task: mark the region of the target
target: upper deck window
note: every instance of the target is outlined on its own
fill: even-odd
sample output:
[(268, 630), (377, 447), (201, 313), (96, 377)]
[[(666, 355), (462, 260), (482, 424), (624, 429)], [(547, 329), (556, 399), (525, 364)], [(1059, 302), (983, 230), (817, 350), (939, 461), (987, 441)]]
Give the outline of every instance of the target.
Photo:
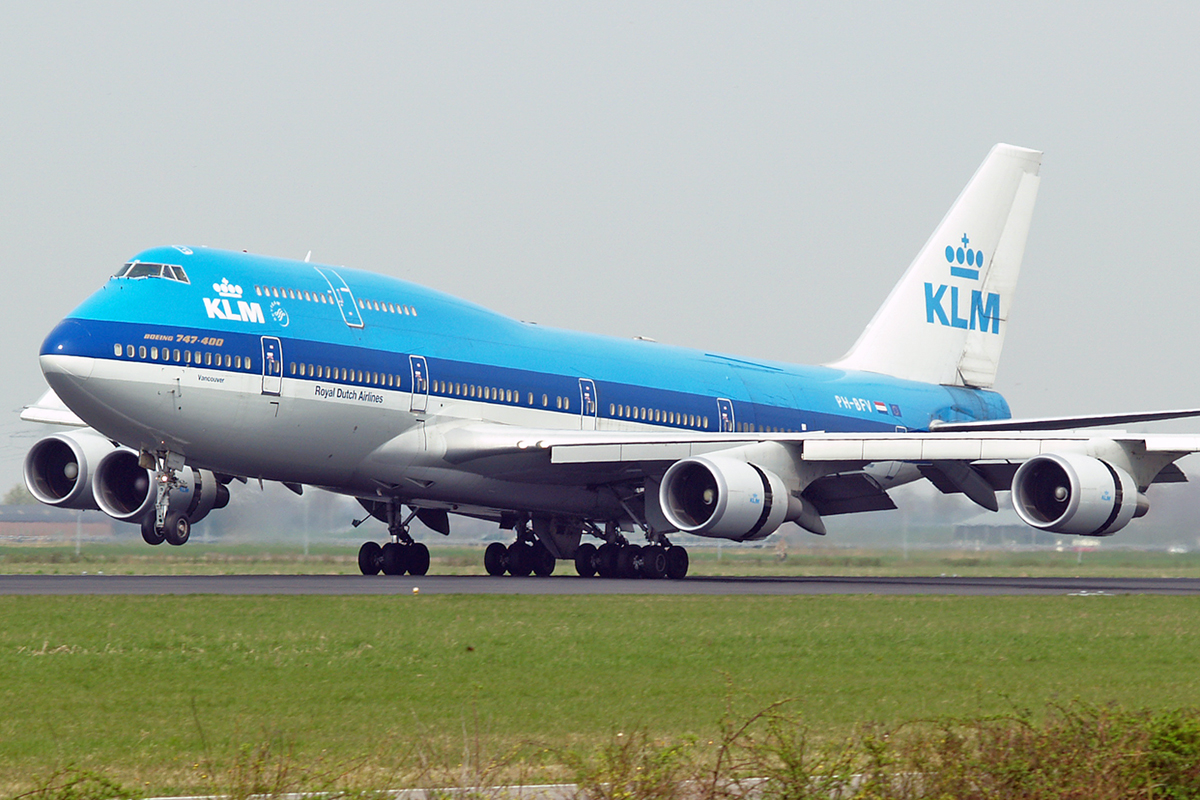
[(117, 278), (128, 278), (132, 279), (154, 277), (164, 278), (190, 284), (190, 280), (181, 265), (155, 264), (134, 261), (126, 264), (113, 276)]

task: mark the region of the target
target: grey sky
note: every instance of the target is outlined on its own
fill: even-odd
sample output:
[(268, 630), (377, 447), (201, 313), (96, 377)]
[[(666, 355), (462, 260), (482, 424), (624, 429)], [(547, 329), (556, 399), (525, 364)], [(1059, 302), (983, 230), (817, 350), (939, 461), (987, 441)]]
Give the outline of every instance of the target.
[(1044, 149), (1042, 185), (998, 382), (1018, 416), (1200, 405), (1200, 382), (1191, 356), (1200, 334), (1192, 235), (1200, 206), (1197, 4), (926, 3), (531, 3), (101, 3), (6, 3), (0, 13), (0, 198), (6, 283), (0, 354), (7, 418), (0, 458), (0, 488), (19, 481), (20, 461), (38, 431), (15, 416), (44, 389), (35, 354), (48, 330), (137, 250), (160, 244), (209, 245), (374, 269), (462, 295), (524, 320), (783, 360), (820, 363), (843, 355), (994, 142)]

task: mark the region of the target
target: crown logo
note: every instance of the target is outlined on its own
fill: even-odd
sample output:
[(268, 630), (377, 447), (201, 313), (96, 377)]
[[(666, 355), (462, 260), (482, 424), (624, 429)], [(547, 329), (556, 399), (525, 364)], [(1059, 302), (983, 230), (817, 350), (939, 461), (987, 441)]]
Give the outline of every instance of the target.
[(241, 299), (243, 291), (241, 286), (230, 284), (227, 278), (223, 278), (220, 284), (213, 284), (213, 288), (215, 292), (223, 297), (237, 299)]
[(956, 248), (949, 244), (945, 250), (946, 259), (951, 266), (951, 274), (956, 277), (967, 278), (973, 280), (979, 280), (979, 269), (984, 265), (984, 254), (980, 251), (966, 248), (970, 241), (965, 232), (961, 240), (963, 246)]

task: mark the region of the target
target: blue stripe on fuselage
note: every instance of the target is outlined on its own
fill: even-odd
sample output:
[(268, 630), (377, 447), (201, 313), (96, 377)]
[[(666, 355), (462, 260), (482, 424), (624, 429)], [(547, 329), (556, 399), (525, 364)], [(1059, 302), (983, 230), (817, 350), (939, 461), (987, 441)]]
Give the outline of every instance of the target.
[[(570, 398), (568, 415), (579, 416), (579, 377), (596, 381), (600, 418), (626, 419), (613, 406), (664, 410), (709, 420), (708, 430), (717, 430), (716, 398), (732, 399), (739, 428), (763, 430), (892, 431), (898, 426), (925, 431), (933, 418), (950, 421), (1008, 418), (1008, 404), (995, 392), (914, 383), (882, 375), (742, 359), (642, 341), (626, 340), (530, 325), (426, 287), (368, 272), (217, 250), (158, 248), (139, 254), (138, 262), (181, 264), (190, 283), (159, 278), (111, 279), (47, 337), (41, 352), (130, 360), (114, 351), (115, 344), (137, 346), (163, 346), (195, 351), (217, 350), (250, 359), (250, 372), (261, 373), (261, 335), (281, 338), (286, 379), (411, 391), (408, 354), (425, 356), (431, 380), (520, 391), (520, 403), (490, 401), (527, 407), (530, 392), (539, 410), (546, 394), (550, 411), (557, 411), (555, 397)], [(300, 363), (398, 375), (402, 385), (295, 377), (289, 366)], [(340, 274), (356, 298), (363, 327), (351, 327), (329, 299), (330, 285), (318, 270)], [(299, 292), (301, 299), (274, 296), (272, 289)], [(375, 303), (390, 304), (398, 310), (375, 311)], [(230, 286), (241, 287), (241, 298), (232, 296)], [(218, 348), (200, 342), (222, 339)], [(326, 294), (326, 303), (311, 299)]]

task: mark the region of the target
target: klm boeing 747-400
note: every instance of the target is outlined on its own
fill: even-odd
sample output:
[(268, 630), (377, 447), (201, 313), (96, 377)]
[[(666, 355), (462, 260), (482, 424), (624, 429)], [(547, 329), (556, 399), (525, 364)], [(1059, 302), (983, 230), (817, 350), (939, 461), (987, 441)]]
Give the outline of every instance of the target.
[(51, 392), (22, 416), (80, 428), (40, 439), (25, 458), (24, 480), (40, 502), (70, 508), (95, 508), (139, 526), (149, 544), (187, 542), (192, 525), (228, 502), (230, 481), (249, 478), (320, 487), (356, 497), (370, 514), (387, 525), (389, 542), (363, 544), (358, 560), (364, 574), (425, 574), (430, 552), (408, 534), (413, 517), (446, 535), (452, 514), (496, 521), (515, 541), (487, 547), (484, 566), (492, 575), (549, 575), (559, 558), (573, 560), (580, 575), (684, 577), (688, 553), (669, 539), (676, 532), (740, 541), (763, 539), (787, 521), (824, 535), (826, 516), (894, 508), (889, 488), (921, 478), (996, 511), (998, 491), (1010, 491), (1020, 519), (1037, 529), (1073, 535), (1108, 536), (1147, 511), (1150, 484), (1186, 480), (1174, 461), (1200, 448), (1200, 437), (1086, 431), (1089, 426), (1197, 415), (1199, 410), (1015, 421), (993, 386), (1038, 185), (1040, 152), (1000, 144), (992, 150), (846, 357), (825, 366), (800, 366), (538, 327), (412, 283), (347, 268), (202, 248), (162, 247), (141, 252), (49, 333), (39, 359)]

